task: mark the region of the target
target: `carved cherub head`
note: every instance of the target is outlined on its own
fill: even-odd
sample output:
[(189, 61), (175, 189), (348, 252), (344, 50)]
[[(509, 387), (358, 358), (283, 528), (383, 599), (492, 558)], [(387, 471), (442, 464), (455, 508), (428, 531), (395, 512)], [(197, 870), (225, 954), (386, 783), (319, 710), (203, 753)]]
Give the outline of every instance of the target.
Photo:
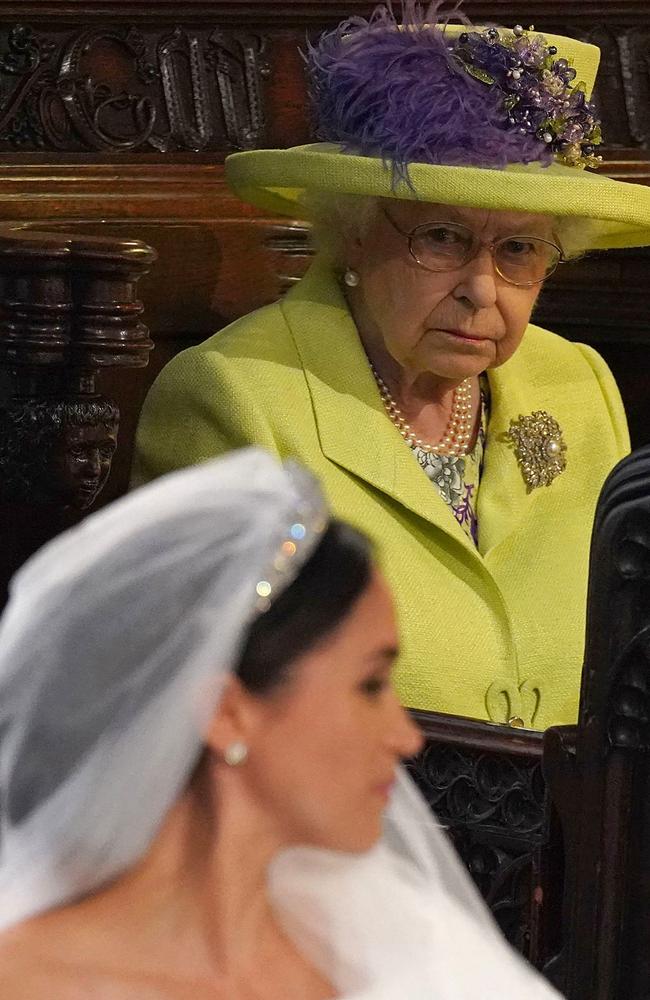
[(3, 500), (12, 502), (55, 503), (80, 510), (90, 507), (106, 483), (117, 444), (119, 413), (117, 406), (103, 396), (38, 400), (28, 399), (12, 401), (0, 413), (0, 491)]

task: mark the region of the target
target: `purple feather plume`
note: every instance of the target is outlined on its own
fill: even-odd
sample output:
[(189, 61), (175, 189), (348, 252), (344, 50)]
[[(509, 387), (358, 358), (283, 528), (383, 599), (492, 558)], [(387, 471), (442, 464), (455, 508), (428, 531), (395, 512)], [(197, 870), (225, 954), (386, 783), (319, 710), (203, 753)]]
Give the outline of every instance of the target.
[(458, 17), (457, 8), (443, 18), (440, 0), (424, 8), (414, 0), (403, 3), (402, 31), (389, 5), (378, 7), (368, 21), (356, 16), (323, 35), (316, 46), (310, 46), (306, 55), (311, 79), (311, 95), (317, 121), (317, 135), (322, 140), (340, 143), (346, 151), (379, 157), (392, 165), (395, 181), (408, 178), (408, 164), (416, 163), (477, 166), (503, 168), (509, 163), (550, 162), (552, 157), (536, 137), (508, 127), (503, 91), (477, 80), (464, 70), (445, 40), (444, 27), (451, 16)]

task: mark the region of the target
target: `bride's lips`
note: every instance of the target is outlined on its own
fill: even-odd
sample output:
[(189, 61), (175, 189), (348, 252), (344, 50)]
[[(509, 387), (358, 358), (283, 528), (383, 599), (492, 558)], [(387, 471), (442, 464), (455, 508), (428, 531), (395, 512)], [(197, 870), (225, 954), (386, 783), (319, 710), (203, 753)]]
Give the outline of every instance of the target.
[(390, 798), (396, 782), (394, 777), (386, 782), (379, 785), (375, 786), (374, 791), (387, 802)]

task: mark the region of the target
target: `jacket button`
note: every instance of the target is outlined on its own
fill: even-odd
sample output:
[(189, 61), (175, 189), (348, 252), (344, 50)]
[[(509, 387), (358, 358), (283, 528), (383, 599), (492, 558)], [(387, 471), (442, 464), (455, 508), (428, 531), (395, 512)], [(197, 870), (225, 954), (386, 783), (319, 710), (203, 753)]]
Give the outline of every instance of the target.
[(525, 728), (525, 724), (523, 719), (518, 716), (512, 716), (508, 721), (508, 726), (515, 728)]

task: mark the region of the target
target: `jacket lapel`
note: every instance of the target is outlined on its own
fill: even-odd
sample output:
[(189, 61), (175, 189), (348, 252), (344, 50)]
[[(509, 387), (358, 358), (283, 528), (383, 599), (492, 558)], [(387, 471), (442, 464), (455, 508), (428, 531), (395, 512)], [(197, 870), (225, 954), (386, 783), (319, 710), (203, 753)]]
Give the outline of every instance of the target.
[[(495, 549), (515, 532), (523, 518), (530, 516), (540, 501), (554, 486), (536, 489), (527, 494), (525, 482), (512, 445), (506, 435), (512, 420), (536, 410), (550, 408), (543, 392), (536, 401), (531, 392), (531, 374), (527, 371), (525, 337), (516, 354), (501, 367), (488, 372), (491, 405), (483, 468), (477, 503), (477, 514), (479, 525), (479, 550), (482, 556), (489, 558), (495, 555)], [(556, 406), (550, 405), (551, 412), (556, 416)]]
[(322, 451), (326, 457), (437, 527), (477, 558), (476, 549), (405, 445), (397, 430), (388, 419), (354, 323), (332, 271), (317, 257), (307, 274), (287, 295), (281, 307), (293, 336), (303, 365), (311, 396)]

